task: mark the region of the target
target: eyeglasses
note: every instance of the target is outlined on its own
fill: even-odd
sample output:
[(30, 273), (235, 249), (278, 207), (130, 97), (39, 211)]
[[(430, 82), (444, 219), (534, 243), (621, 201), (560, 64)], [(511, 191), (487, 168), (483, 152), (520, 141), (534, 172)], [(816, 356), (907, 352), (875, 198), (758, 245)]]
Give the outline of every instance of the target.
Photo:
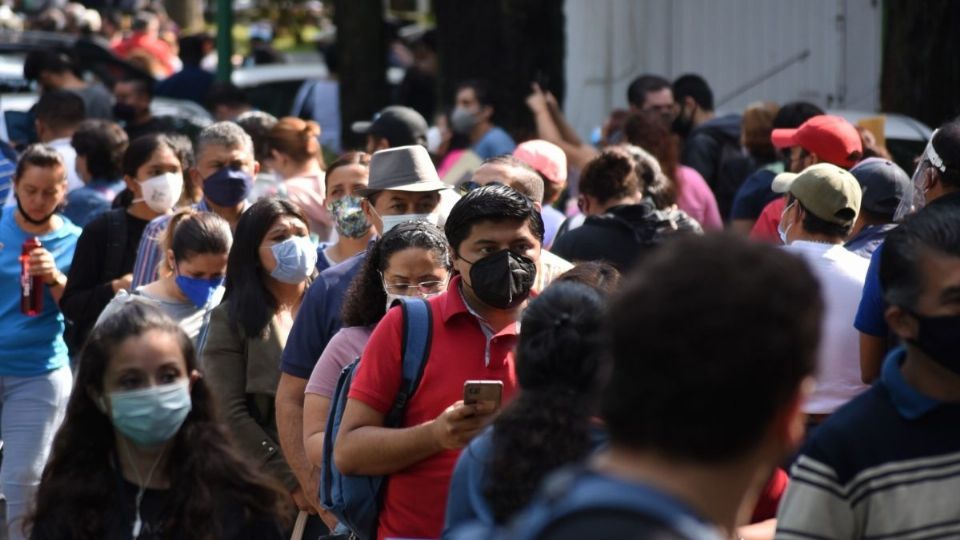
[(392, 284), (387, 282), (381, 273), (382, 283), (385, 291), (389, 294), (401, 295), (406, 296), (410, 296), (409, 291), (415, 289), (414, 294), (419, 294), (424, 295), (435, 294), (441, 292), (445, 289), (447, 282), (444, 280), (426, 281), (413, 284), (401, 283)]

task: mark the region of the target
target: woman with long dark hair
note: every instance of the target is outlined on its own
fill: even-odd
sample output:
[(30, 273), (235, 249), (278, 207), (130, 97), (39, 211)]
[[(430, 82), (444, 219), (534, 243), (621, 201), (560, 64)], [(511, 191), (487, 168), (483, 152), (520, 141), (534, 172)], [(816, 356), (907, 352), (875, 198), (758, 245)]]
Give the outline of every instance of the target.
[(304, 438), (307, 457), (316, 466), (321, 467), (325, 429), (331, 400), (342, 369), (360, 356), (373, 330), (397, 296), (431, 297), (446, 290), (452, 265), (448, 242), (443, 232), (431, 224), (412, 220), (394, 227), (372, 246), (361, 270), (352, 282), (343, 307), (343, 327), (330, 341), (317, 363), (307, 384), (304, 405)]
[(183, 172), (185, 168), (178, 143), (164, 134), (150, 134), (132, 141), (124, 154), (122, 169), (127, 187), (133, 194), (133, 202), (127, 208), (118, 208), (100, 215), (85, 226), (77, 244), (77, 249), (60, 305), (66, 317), (74, 323), (70, 345), (77, 351), (102, 311), (119, 290), (130, 290), (133, 278), (132, 273), (141, 237), (150, 221), (171, 211), (179, 200), (184, 185)]
[(51, 457), (43, 473), (32, 517), (33, 540), (137, 539), (148, 540), (174, 537), (188, 539), (281, 539), (282, 495), (233, 450), (223, 427), (217, 420), (207, 382), (199, 375), (194, 347), (179, 325), (152, 306), (131, 302), (93, 330), (80, 358), (75, 387), (68, 404), (64, 423), (54, 439)]
[(280, 377), (280, 358), (288, 335), (315, 270), (317, 252), (310, 240), (308, 221), (302, 210), (290, 201), (270, 197), (253, 204), (239, 219), (228, 260), (225, 299), (212, 311), (202, 352), (202, 363), (215, 397), (224, 413), (224, 418), (242, 453), (262, 466), (263, 470), (284, 486), (299, 510), (316, 513), (316, 507), (309, 502), (316, 496), (317, 488), (310, 476), (309, 465), (287, 460), (280, 450), (274, 406), (276, 390)]
[(488, 526), (504, 524), (529, 502), (543, 479), (551, 471), (566, 464), (580, 461), (592, 452), (596, 444), (591, 422), (594, 408), (591, 397), (602, 365), (603, 350), (600, 333), (604, 298), (597, 289), (579, 283), (559, 282), (552, 285), (529, 304), (522, 317), (515, 367), (520, 391), (494, 422), (492, 427), (472, 441), (460, 456), (451, 481), (446, 517), (445, 532), (467, 522), (476, 521)]

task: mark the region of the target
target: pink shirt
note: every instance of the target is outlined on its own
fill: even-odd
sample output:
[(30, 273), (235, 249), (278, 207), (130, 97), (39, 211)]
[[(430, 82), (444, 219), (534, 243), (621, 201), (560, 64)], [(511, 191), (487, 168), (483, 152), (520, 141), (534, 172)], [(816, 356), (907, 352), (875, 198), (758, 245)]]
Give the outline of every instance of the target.
[(321, 173), (317, 175), (303, 176), (290, 178), (283, 181), (287, 194), (287, 198), (299, 206), (307, 216), (312, 223), (312, 228), (316, 230), (316, 223), (328, 226), (332, 225), (332, 219), (325, 205), (325, 176)]
[(341, 328), (329, 342), (321, 355), (312, 372), (304, 392), (332, 398), (342, 371), (345, 367), (360, 357), (372, 332), (372, 328), (358, 326)]
[(678, 168), (678, 181), (679, 195), (677, 203), (678, 207), (700, 223), (704, 230), (723, 230), (723, 223), (719, 213), (718, 206), (714, 195), (702, 176), (694, 169), (680, 164)]

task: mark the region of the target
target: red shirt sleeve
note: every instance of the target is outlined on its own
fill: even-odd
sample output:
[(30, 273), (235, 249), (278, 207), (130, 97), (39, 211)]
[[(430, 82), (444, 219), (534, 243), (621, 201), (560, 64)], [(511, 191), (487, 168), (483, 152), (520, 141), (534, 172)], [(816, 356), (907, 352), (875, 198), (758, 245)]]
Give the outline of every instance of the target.
[(392, 407), (401, 383), (402, 313), (401, 308), (390, 309), (374, 330), (362, 354), (360, 363), (352, 381), (348, 397), (360, 401), (385, 415), (389, 412)]
[(772, 201), (765, 207), (751, 231), (749, 236), (751, 239), (769, 242), (776, 244), (780, 243), (778, 227), (782, 213), (785, 207), (785, 202), (782, 197)]
[(757, 502), (751, 522), (756, 523), (768, 520), (776, 517), (779, 503), (787, 487), (788, 481), (788, 476), (783, 469), (777, 468), (766, 485)]

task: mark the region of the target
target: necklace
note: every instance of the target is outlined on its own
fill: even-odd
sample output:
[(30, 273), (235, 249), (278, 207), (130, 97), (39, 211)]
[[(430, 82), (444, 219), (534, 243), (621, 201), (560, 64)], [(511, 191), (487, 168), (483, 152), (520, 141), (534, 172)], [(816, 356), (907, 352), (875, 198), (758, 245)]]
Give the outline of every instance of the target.
[(121, 438), (121, 444), (135, 474), (138, 486), (138, 491), (135, 500), (135, 518), (132, 531), (132, 538), (135, 540), (139, 537), (141, 531), (142, 525), (140, 510), (141, 503), (146, 489), (146, 485), (150, 482), (158, 464), (161, 461), (166, 448), (160, 453), (150, 469), (147, 476), (146, 481), (142, 480), (138, 468), (135, 464), (127, 444), (126, 440)]

